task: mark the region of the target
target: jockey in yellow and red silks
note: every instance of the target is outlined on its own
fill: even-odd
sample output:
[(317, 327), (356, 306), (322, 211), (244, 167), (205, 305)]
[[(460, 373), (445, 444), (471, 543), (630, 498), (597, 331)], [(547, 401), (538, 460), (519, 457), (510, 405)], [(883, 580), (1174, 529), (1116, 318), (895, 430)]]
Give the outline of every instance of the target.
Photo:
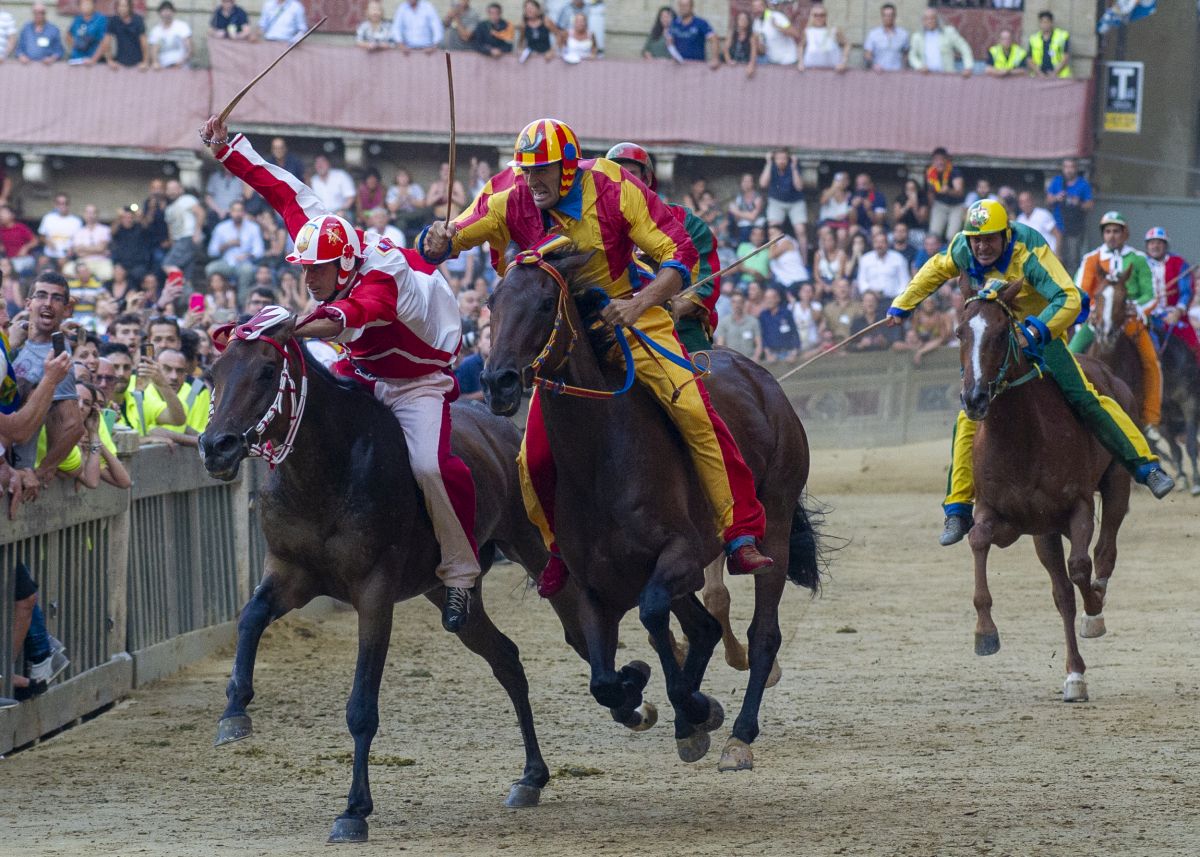
[[(426, 260), (436, 265), (453, 254), (488, 242), (496, 267), (502, 269), (501, 254), (511, 241), (525, 251), (554, 236), (566, 236), (581, 253), (596, 252), (576, 276), (602, 286), (613, 301), (604, 310), (605, 320), (626, 327), (633, 324), (657, 344), (678, 357), (687, 354), (674, 334), (672, 318), (661, 304), (690, 283), (699, 258), (683, 226), (653, 192), (611, 160), (582, 160), (578, 138), (566, 124), (550, 118), (529, 123), (518, 137), (510, 167), (491, 179), (470, 207), (447, 227), (439, 221), (421, 233), (416, 246)], [(655, 396), (683, 436), (715, 516), (717, 529), (729, 555), (731, 573), (753, 573), (769, 569), (773, 562), (758, 551), (765, 528), (765, 514), (754, 493), (754, 480), (725, 424), (713, 410), (702, 382), (690, 383), (691, 373), (667, 360), (655, 361), (643, 349), (633, 348), (636, 378)], [(538, 396), (535, 389), (519, 461), (524, 499), (531, 520), (539, 527), (552, 557), (539, 582), (539, 592), (548, 598), (564, 586), (567, 574), (554, 543), (554, 465), (544, 430)], [(630, 282), (630, 271), (635, 245), (660, 267), (654, 280), (636, 292)], [(676, 389), (683, 390), (676, 402), (671, 401)]]

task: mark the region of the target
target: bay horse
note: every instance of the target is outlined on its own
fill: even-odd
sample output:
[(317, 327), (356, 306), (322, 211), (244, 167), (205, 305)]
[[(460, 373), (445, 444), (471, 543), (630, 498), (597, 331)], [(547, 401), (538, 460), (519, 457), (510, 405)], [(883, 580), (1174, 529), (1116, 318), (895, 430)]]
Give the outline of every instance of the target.
[[(660, 405), (632, 379), (631, 355), (626, 353), (625, 394), (594, 397), (546, 392), (540, 402), (556, 471), (556, 538), (579, 594), (578, 607), (592, 695), (618, 722), (635, 729), (645, 727), (642, 691), (648, 678), (642, 664), (614, 668), (620, 618), (636, 606), (658, 654), (675, 714), (675, 735), (680, 758), (689, 763), (702, 759), (723, 716), (719, 703), (701, 692), (702, 679), (722, 628), (695, 595), (704, 582), (704, 567), (722, 553), (709, 507), (682, 440)], [(755, 478), (756, 492), (766, 511), (765, 553), (776, 561), (772, 570), (755, 577), (755, 610), (749, 633), (750, 676), (741, 708), (718, 765), (721, 771), (753, 768), (751, 744), (759, 733), (758, 717), (764, 689), (781, 643), (777, 609), (788, 578), (816, 592), (819, 582), (816, 536), (801, 499), (810, 467), (806, 434), (786, 395), (766, 370), (732, 351), (714, 350), (706, 384), (712, 403), (727, 423)], [(612, 330), (597, 320), (604, 292), (572, 280), (590, 256), (566, 251), (511, 265), (490, 299), (493, 346), (481, 380), (494, 412), (510, 416), (518, 410), (523, 393), (544, 370), (556, 389), (611, 390), (621, 384), (622, 370), (596, 358), (614, 345)], [(677, 663), (668, 635), (673, 611), (689, 641), (683, 665)]]
[[(1064, 625), (1067, 653), (1063, 698), (1065, 702), (1087, 701), (1086, 666), (1080, 654), (1075, 632), (1076, 602), (1072, 582), (1081, 594), (1085, 611), (1078, 633), (1087, 638), (1105, 634), (1102, 609), (1117, 555), (1116, 536), (1129, 507), (1131, 477), (1072, 412), (1054, 381), (1043, 375), (1017, 343), (1017, 320), (1011, 304), (1024, 284), (1019, 280), (981, 296), (964, 274), (960, 284), (966, 301), (959, 330), (963, 405), (970, 419), (982, 422), (974, 439), (973, 459), (976, 500), (974, 523), (968, 538), (974, 557), (975, 654), (992, 655), (1000, 649), (999, 634), (991, 616), (992, 599), (987, 582), (987, 559), (990, 547), (1006, 548), (1023, 535), (1032, 535), (1038, 558), (1051, 577), (1054, 601)], [(1127, 411), (1133, 407), (1132, 394), (1104, 366), (1085, 357), (1079, 361), (1098, 390), (1116, 399)], [(1098, 490), (1102, 501), (1101, 524), (1095, 550), (1095, 580), (1089, 550), (1094, 528), (1094, 495)], [(1063, 536), (1069, 540), (1071, 553), (1064, 564)]]
[[(273, 467), (257, 499), (267, 552), (263, 578), (240, 614), (235, 659), (215, 743), (219, 746), (248, 737), (253, 729), (246, 709), (253, 696), (253, 671), (259, 640), (270, 622), (322, 595), (350, 603), (358, 613), (360, 647), (346, 718), (354, 742), (353, 775), (346, 810), (334, 822), (329, 842), (364, 842), (373, 805), (368, 777), (368, 753), (378, 725), (378, 692), (390, 640), (394, 603), (423, 595), (440, 608), (445, 589), (434, 572), (441, 554), (410, 466), (403, 433), (391, 411), (353, 381), (334, 378), (293, 336), (295, 317), (274, 306), (235, 330), (214, 366), (213, 414), (198, 444), (208, 473), (219, 480), (233, 480), (244, 457), (261, 453)], [(452, 447), (472, 471), (476, 487), (475, 535), (485, 573), (499, 550), (528, 569), (541, 569), (548, 556), (521, 503), (516, 465), (520, 434), (515, 425), (480, 406), (454, 404)], [(467, 648), (485, 659), (513, 702), (525, 748), (525, 768), (505, 802), (508, 807), (535, 806), (550, 776), (536, 737), (524, 671), (516, 645), (495, 626), (483, 607), (482, 579), (466, 625), (457, 636)]]
[[(1180, 482), (1190, 482), (1192, 496), (1200, 496), (1200, 442), (1197, 437), (1200, 426), (1200, 367), (1187, 344), (1165, 331), (1159, 351), (1163, 382), (1161, 432)], [(1140, 357), (1135, 346), (1123, 332), (1135, 311), (1128, 302), (1126, 283), (1130, 268), (1125, 275), (1098, 292), (1091, 321), (1096, 337), (1088, 353), (1103, 362), (1132, 390), (1140, 413), (1144, 391)], [(1184, 461), (1185, 450), (1191, 465), (1190, 480)]]

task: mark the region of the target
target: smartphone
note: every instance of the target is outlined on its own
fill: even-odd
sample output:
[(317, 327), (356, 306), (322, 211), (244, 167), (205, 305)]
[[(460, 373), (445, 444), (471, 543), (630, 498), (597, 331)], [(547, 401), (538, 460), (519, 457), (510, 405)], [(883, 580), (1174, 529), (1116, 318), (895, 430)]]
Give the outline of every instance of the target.
[(199, 293), (193, 293), (189, 298), (189, 311), (199, 314), (203, 313), (205, 309), (205, 299), (203, 294)]
[(53, 353), (56, 356), (65, 352), (66, 348), (65, 335), (60, 331), (56, 331), (52, 333), (51, 338)]
[(153, 361), (155, 357), (155, 351), (154, 346), (150, 343), (143, 343), (141, 347), (141, 353), (143, 358)]

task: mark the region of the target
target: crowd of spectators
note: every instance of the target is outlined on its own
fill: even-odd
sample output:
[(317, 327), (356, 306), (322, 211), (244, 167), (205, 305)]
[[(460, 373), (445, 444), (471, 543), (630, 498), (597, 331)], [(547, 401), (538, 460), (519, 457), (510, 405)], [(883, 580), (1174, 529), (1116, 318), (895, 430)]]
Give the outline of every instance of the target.
[[(498, 2), (477, 10), (469, 0), (452, 0), (444, 15), (428, 0), (400, 0), (389, 18), (381, 0), (369, 0), (355, 34), (355, 44), (366, 51), (436, 52), (442, 49), (472, 51), (496, 58), (515, 54), (522, 63), (534, 55), (576, 63), (605, 56), (605, 0), (545, 0), (524, 0), (521, 22), (507, 21)], [(710, 22), (694, 13), (694, 0), (678, 0), (657, 10), (641, 52), (645, 58), (746, 67), (749, 76), (762, 64), (843, 71), (850, 65), (850, 39), (821, 2), (813, 3), (802, 20), (770, 7), (765, 0), (752, 0), (750, 11), (734, 15), (727, 38), (720, 38)], [(192, 27), (177, 16), (172, 0), (163, 0), (155, 8), (156, 19), (151, 26), (128, 0), (118, 0), (111, 17), (96, 12), (94, 0), (80, 0), (79, 11), (64, 31), (46, 19), (47, 7), (39, 1), (31, 7), (31, 20), (19, 28), (10, 13), (0, 11), (0, 62), (11, 54), (21, 63), (40, 62), (164, 69), (189, 67), (195, 50)], [(921, 30), (911, 34), (897, 24), (894, 4), (881, 5), (880, 24), (865, 35), (862, 46), (863, 66), (883, 73), (910, 68), (919, 72), (1070, 77), (1070, 37), (1048, 10), (1039, 14), (1039, 29), (1023, 40), (1007, 28), (979, 59), (966, 40), (931, 7), (923, 12)], [(309, 28), (301, 0), (266, 0), (256, 21), (234, 0), (221, 0), (208, 20), (208, 39), (293, 42)], [(1014, 0), (989, 0), (960, 5), (1012, 8)]]

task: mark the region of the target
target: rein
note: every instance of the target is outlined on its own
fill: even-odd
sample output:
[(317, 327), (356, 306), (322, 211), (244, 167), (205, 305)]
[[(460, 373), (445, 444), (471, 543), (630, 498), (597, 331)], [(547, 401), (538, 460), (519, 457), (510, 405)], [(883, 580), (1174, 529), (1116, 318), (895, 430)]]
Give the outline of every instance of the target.
[[(599, 390), (568, 384), (561, 380), (551, 380), (539, 374), (546, 366), (559, 343), (559, 337), (565, 326), (569, 334), (562, 357), (549, 371), (554, 371), (567, 362), (581, 335), (571, 319), (570, 309), (567, 303), (571, 298), (569, 287), (562, 273), (545, 259), (542, 251), (534, 249), (520, 252), (513, 261), (517, 264), (537, 267), (552, 278), (559, 290), (555, 322), (549, 338), (542, 350), (522, 372), (523, 379), (529, 377), (529, 382), (550, 392), (584, 398), (601, 399), (613, 398), (627, 393), (635, 380), (635, 365), (631, 348), (623, 333), (621, 325), (615, 325), (617, 343), (621, 350), (625, 366), (625, 379), (618, 390)], [(687, 361), (665, 349), (641, 331), (631, 325), (629, 329), (638, 345), (661, 367), (660, 355), (694, 374), (683, 386), (709, 374), (708, 361), (701, 367), (698, 362)], [(673, 385), (672, 403), (677, 401), (683, 388)]]
[[(276, 394), (271, 404), (255, 426), (243, 433), (241, 441), (247, 457), (262, 457), (272, 470), (283, 462), (292, 451), (304, 412), (308, 393), (308, 377), (306, 360), (303, 349), (294, 338), (288, 339), (285, 345), (261, 332), (279, 321), (273, 316), (260, 321), (258, 316), (243, 325), (215, 330), (213, 336), (214, 346), (223, 351), (230, 335), (243, 341), (262, 341), (273, 347), (283, 358)], [(284, 413), (286, 399), (288, 426), (284, 441), (276, 447), (270, 439), (263, 441), (263, 435), (274, 420)], [(290, 367), (293, 355), (299, 367), (299, 383), (293, 378)], [(214, 417), (216, 402), (214, 396), (210, 404), (209, 421)], [(288, 314), (279, 307), (264, 309), (260, 315), (276, 310)], [(223, 344), (218, 344), (218, 338), (223, 331), (227, 335)]]
[[(977, 301), (991, 301), (1003, 309), (1008, 321), (1008, 339), (1005, 357), (994, 379), (988, 383), (989, 401), (993, 401), (1006, 390), (1020, 386), (1032, 380), (1044, 377), (1045, 371), (1044, 360), (1033, 349), (1021, 349), (1017, 333), (1019, 325), (1013, 310), (1002, 301), (996, 299), (996, 293), (980, 294), (965, 300), (964, 308)], [(1032, 365), (1029, 371), (1012, 382), (1007, 379), (1008, 372), (1018, 362), (1022, 353), (1029, 359)]]

